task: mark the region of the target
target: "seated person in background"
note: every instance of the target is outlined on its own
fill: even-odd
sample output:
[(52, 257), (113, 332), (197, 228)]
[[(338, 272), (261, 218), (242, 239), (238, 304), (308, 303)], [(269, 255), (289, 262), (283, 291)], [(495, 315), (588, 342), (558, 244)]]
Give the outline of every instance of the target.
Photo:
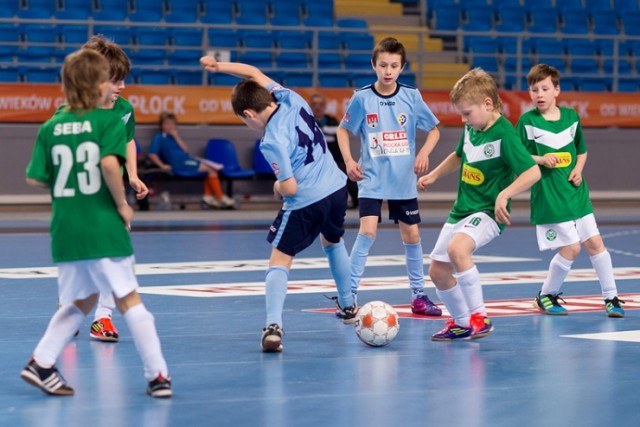
[[(327, 102), (325, 96), (319, 93), (311, 95), (309, 104), (314, 115), (314, 119), (323, 132), (325, 136), (329, 150), (338, 166), (342, 171), (346, 173), (346, 166), (338, 145), (336, 135), (337, 129), (339, 122), (336, 118), (330, 115), (326, 114), (326, 106)], [(357, 183), (347, 178), (347, 190), (352, 200), (352, 207), (358, 207), (358, 188)]]
[(214, 165), (194, 158), (189, 154), (187, 146), (178, 133), (176, 115), (170, 112), (162, 112), (159, 117), (159, 123), (160, 131), (154, 137), (148, 150), (148, 157), (153, 163), (163, 170), (170, 171), (178, 176), (188, 177), (195, 176), (201, 173), (207, 173), (204, 183), (204, 189), (203, 202), (207, 205), (214, 208), (233, 208), (236, 201), (223, 193), (217, 171), (221, 169)]

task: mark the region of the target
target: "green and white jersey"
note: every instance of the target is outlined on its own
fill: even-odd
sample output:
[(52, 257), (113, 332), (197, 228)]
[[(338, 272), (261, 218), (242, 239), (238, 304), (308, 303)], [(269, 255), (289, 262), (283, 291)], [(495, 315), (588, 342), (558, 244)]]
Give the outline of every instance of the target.
[(135, 131), (135, 120), (134, 109), (130, 102), (122, 97), (118, 97), (115, 102), (113, 108), (110, 110), (121, 118), (125, 125), (126, 131), (126, 143), (134, 139)]
[[(523, 147), (512, 125), (504, 116), (500, 116), (498, 120), (486, 131), (477, 131), (466, 125), (463, 134), (456, 148), (456, 155), (461, 158), (457, 199), (449, 215), (448, 222), (455, 223), (474, 213), (483, 212), (495, 219), (495, 201), (499, 193), (513, 182), (516, 176), (536, 165), (532, 158)], [(505, 224), (498, 224), (502, 232)]]
[(48, 184), (52, 199), (51, 241), (53, 262), (63, 262), (111, 257), (130, 256), (133, 252), (129, 234), (117, 211), (110, 192), (102, 176), (100, 165), (101, 159), (108, 155), (116, 155), (123, 163), (126, 157), (125, 128), (121, 118), (109, 110), (97, 109), (80, 115), (67, 111), (60, 111), (40, 127), (31, 160), (26, 169), (26, 177)]
[(575, 110), (565, 107), (560, 107), (560, 119), (556, 121), (547, 121), (535, 108), (523, 114), (519, 120), (516, 128), (527, 150), (533, 155), (542, 156), (553, 154), (560, 160), (554, 168), (541, 167), (541, 179), (531, 187), (531, 224), (547, 224), (558, 223), (578, 219), (593, 212), (588, 187), (585, 180), (577, 187), (568, 181), (569, 174), (575, 167), (578, 155), (587, 152), (579, 116)]

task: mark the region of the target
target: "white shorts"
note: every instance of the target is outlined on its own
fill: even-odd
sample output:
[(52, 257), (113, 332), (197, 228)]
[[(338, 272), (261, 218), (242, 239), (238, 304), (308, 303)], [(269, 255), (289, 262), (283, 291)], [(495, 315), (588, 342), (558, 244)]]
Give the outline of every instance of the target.
[(58, 263), (59, 276), (58, 281), (59, 301), (61, 305), (67, 305), (76, 300), (83, 300), (96, 293), (114, 294), (118, 298), (122, 298), (138, 288), (138, 283), (134, 271), (135, 257), (132, 255), (127, 257), (105, 258)]
[(464, 233), (470, 236), (475, 242), (475, 247), (474, 251), (489, 243), (501, 233), (495, 220), (485, 213), (481, 212), (471, 215), (463, 219), (456, 223), (446, 223), (442, 228), (436, 243), (430, 255), (430, 258), (437, 261), (450, 263), (450, 259), (448, 253), (448, 245), (455, 233)]
[(555, 224), (548, 224), (536, 225), (536, 229), (537, 239), (540, 251), (555, 249), (573, 244), (578, 242), (582, 243), (592, 237), (600, 234), (593, 214), (590, 214), (578, 219)]

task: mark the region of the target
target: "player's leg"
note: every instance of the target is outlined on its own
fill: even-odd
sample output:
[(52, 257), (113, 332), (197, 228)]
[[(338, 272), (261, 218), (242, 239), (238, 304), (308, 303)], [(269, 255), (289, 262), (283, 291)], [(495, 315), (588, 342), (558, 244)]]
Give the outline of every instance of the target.
[(429, 274), (432, 281), (436, 287), (436, 294), (445, 306), (450, 314), (451, 318), (447, 320), (443, 329), (432, 335), (432, 340), (437, 341), (442, 341), (465, 340), (470, 338), (472, 330), (469, 326), (470, 318), (470, 312), (464, 296), (453, 275), (454, 271), (447, 252), (447, 248), (453, 234), (454, 225), (448, 223), (443, 226), (435, 245), (430, 255), (431, 261), (429, 269)]
[(582, 218), (577, 221), (577, 228), (584, 245), (585, 249), (589, 255), (591, 263), (595, 271), (600, 283), (605, 304), (605, 309), (608, 317), (614, 317), (619, 318), (624, 317), (624, 311), (620, 304), (624, 302), (618, 298), (617, 287), (613, 271), (611, 256), (607, 250), (597, 227), (594, 215), (592, 214)]
[(364, 273), (365, 267), (369, 252), (375, 241), (377, 232), (377, 226), (381, 217), (381, 210), (382, 200), (374, 199), (362, 198), (359, 205), (360, 225), (359, 231), (351, 251), (350, 257), (351, 261), (351, 284), (352, 292), (356, 293), (360, 282)]
[(580, 253), (579, 235), (578, 235), (575, 221), (568, 221), (564, 223), (536, 225), (536, 232), (539, 250), (558, 250), (550, 262), (547, 274), (540, 290), (533, 303), (534, 307), (543, 313), (551, 315), (567, 315), (568, 311), (560, 304), (561, 287), (570, 271), (574, 261)]
[(112, 320), (112, 314), (115, 307), (115, 302), (111, 292), (100, 292), (96, 310), (94, 314), (94, 319), (90, 327), (90, 337), (93, 339), (104, 342), (119, 342), (119, 334)]
[(138, 284), (134, 271), (134, 256), (129, 257), (109, 258), (102, 259), (100, 266), (103, 272), (104, 279), (98, 285), (102, 287), (110, 287), (115, 295), (115, 302), (118, 309), (123, 315), (137, 350), (143, 363), (145, 377), (148, 382), (146, 393), (153, 397), (163, 398), (172, 396), (171, 381), (166, 362), (162, 353), (160, 341), (156, 330), (154, 317), (146, 308), (137, 292)]
[(61, 353), (78, 329), (85, 316), (89, 313), (96, 303), (98, 291), (87, 269), (88, 262), (84, 261), (59, 263), (59, 300), (61, 305), (52, 318), (43, 336), (36, 347), (30, 360), (21, 373), (21, 378), (51, 395), (73, 395), (74, 391), (66, 382), (55, 366), (56, 361)]
[(406, 268), (412, 293), (411, 302), (411, 309), (414, 314), (430, 316), (441, 316), (442, 312), (440, 308), (431, 301), (428, 297), (425, 290), (424, 266), (423, 251), (419, 228), (420, 219), (419, 210), (417, 199), (405, 200), (389, 201), (389, 215), (391, 219), (398, 223), (405, 251), (405, 258)]
[(283, 323), (282, 314), (287, 293), (288, 279), (293, 257), (273, 247), (269, 262), (269, 267), (266, 273), (265, 282), (266, 325), (262, 332), (261, 345), (263, 352), (281, 352), (283, 348), (282, 343), (282, 338), (284, 334), (282, 327)]
[(322, 227), (320, 233), (321, 241), (324, 251), (327, 256), (333, 279), (334, 278), (338, 292), (337, 302), (337, 309), (345, 324), (350, 324), (355, 322), (355, 318), (357, 311), (357, 307), (354, 294), (351, 291), (351, 267), (348, 253), (342, 236), (344, 235), (344, 220), (346, 209), (346, 190), (343, 189), (328, 197), (327, 203), (323, 203), (324, 209), (320, 207), (325, 213), (325, 223)]
[(209, 206), (216, 208), (231, 208), (235, 206), (235, 200), (223, 193), (219, 175), (216, 170), (204, 163), (199, 162), (198, 172), (208, 172), (204, 182), (204, 189), (203, 202)]

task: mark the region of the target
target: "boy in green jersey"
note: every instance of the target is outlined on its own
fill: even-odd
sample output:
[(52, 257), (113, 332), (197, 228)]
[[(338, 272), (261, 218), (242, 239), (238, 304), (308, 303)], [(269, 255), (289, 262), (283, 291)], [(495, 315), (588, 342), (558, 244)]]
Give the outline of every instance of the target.
[(583, 244), (599, 279), (605, 304), (606, 314), (610, 317), (624, 317), (624, 311), (618, 298), (611, 257), (604, 244), (596, 223), (587, 185), (582, 176), (582, 172), (587, 159), (587, 150), (579, 116), (574, 109), (558, 106), (556, 100), (560, 92), (558, 70), (546, 64), (538, 64), (531, 69), (527, 77), (530, 97), (536, 107), (521, 116), (516, 128), (526, 148), (541, 169), (542, 178), (531, 188), (531, 221), (536, 227), (537, 239), (540, 250), (558, 250), (550, 263), (548, 274), (534, 302), (534, 307), (548, 315), (567, 315), (567, 310), (558, 303), (561, 288)]
[(51, 243), (53, 260), (58, 266), (58, 279), (60, 307), (52, 318), (44, 335), (36, 347), (30, 360), (20, 374), (24, 380), (51, 395), (73, 395), (74, 391), (56, 369), (55, 362), (86, 316), (96, 303), (99, 294), (113, 294), (118, 308), (126, 321), (143, 362), (148, 385), (147, 393), (154, 397), (171, 397), (171, 383), (152, 315), (144, 306), (137, 291), (138, 284), (134, 272), (134, 257), (128, 228), (134, 212), (126, 202), (120, 167), (126, 158), (125, 131), (121, 118), (108, 110), (98, 108), (110, 94), (108, 82), (110, 65), (103, 56), (89, 49), (82, 49), (67, 56), (62, 69), (62, 82), (67, 107), (41, 126), (26, 174), (28, 184), (49, 188), (52, 198)]
[(461, 115), (464, 130), (455, 150), (432, 171), (418, 180), (418, 188), (423, 190), (442, 176), (459, 169), (459, 180), (457, 198), (431, 254), (430, 276), (436, 287), (437, 294), (448, 310), (452, 318), (447, 321), (444, 329), (431, 336), (433, 341), (447, 341), (482, 338), (491, 333), (493, 328), (484, 304), (479, 272), (472, 259), (474, 252), (497, 237), (510, 222), (509, 204), (511, 198), (527, 189), (541, 177), (539, 168), (522, 145), (512, 125), (501, 113), (501, 102), (496, 84), (492, 77), (477, 67), (465, 74), (454, 86), (450, 94), (451, 102)]
[[(136, 192), (136, 198), (141, 199), (147, 196), (149, 190), (138, 176), (137, 171), (137, 158), (136, 145), (134, 140), (135, 128), (135, 118), (133, 106), (125, 99), (120, 96), (125, 87), (124, 81), (130, 72), (130, 61), (122, 49), (115, 43), (100, 35), (93, 35), (82, 47), (101, 53), (110, 64), (110, 73), (109, 84), (112, 95), (106, 99), (100, 108), (107, 109), (117, 114), (125, 124), (126, 134), (126, 161), (125, 165), (131, 188)], [(112, 312), (115, 307), (114, 299), (110, 294), (100, 296), (94, 316), (94, 320), (90, 328), (90, 337), (98, 341), (115, 342), (119, 341), (119, 334), (112, 322)]]

